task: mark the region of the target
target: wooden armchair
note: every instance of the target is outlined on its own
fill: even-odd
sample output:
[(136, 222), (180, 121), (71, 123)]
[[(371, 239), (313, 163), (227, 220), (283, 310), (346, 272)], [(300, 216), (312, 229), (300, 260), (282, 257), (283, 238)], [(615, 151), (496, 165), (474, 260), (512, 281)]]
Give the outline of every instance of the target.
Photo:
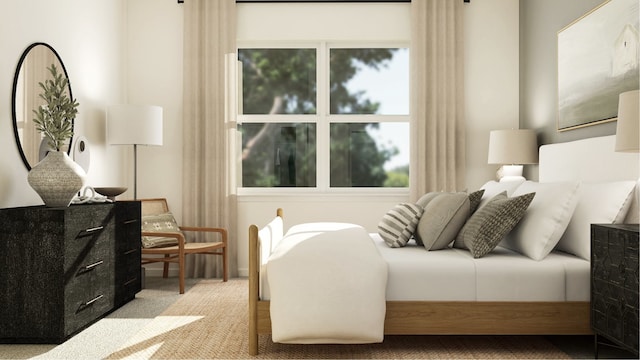
[[(185, 255), (192, 254), (203, 254), (220, 255), (223, 259), (223, 281), (228, 281), (228, 271), (227, 230), (223, 228), (200, 227), (186, 226), (178, 226), (180, 231), (170, 232), (142, 231), (141, 235), (146, 236), (170, 238), (175, 238), (177, 241), (177, 245), (147, 248), (142, 247), (142, 264), (160, 262), (164, 262), (163, 276), (165, 279), (168, 275), (168, 268), (170, 263), (178, 263), (179, 269), (179, 280), (180, 294), (184, 294), (185, 260)], [(155, 199), (141, 199), (142, 216), (163, 214), (169, 212), (167, 201), (163, 198), (157, 198)], [(219, 233), (220, 241), (214, 242), (197, 242), (187, 243), (183, 234), (184, 231), (188, 231), (210, 233)]]

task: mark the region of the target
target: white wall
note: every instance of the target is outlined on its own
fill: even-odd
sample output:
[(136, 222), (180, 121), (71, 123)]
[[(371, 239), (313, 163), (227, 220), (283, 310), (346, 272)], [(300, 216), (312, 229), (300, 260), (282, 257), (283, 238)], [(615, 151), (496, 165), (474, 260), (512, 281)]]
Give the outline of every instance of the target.
[(467, 186), (469, 190), (477, 189), (488, 180), (494, 179), (498, 165), (487, 165), (489, 132), (496, 129), (519, 129), (519, 2), (511, 0), (480, 0), (465, 4), (465, 114), (467, 125)]
[(62, 59), (68, 72), (74, 97), (80, 102), (79, 111), (76, 121), (76, 134), (87, 137), (92, 157), (88, 177), (88, 184), (117, 182), (120, 176), (120, 165), (117, 159), (109, 157), (104, 145), (104, 104), (122, 99), (123, 43), (123, 0), (96, 0), (92, 1), (76, 0), (25, 0), (4, 2), (0, 14), (0, 85), (0, 97), (4, 105), (0, 107), (0, 162), (0, 207), (9, 207), (42, 204), (41, 200), (26, 181), (27, 171), (21, 160), (13, 135), (11, 107), (11, 97), (13, 78), (19, 58), (28, 45), (35, 42), (45, 42), (54, 47)]
[[(132, 152), (129, 148), (104, 145), (104, 110), (110, 104), (124, 102), (162, 106), (164, 110), (164, 146), (139, 148), (138, 197), (167, 197), (177, 218), (181, 220), (182, 168), (182, 7), (173, 0), (56, 0), (23, 0), (8, 2), (0, 15), (0, 84), (0, 96), (8, 105), (11, 97), (11, 85), (16, 64), (24, 48), (35, 40), (47, 42), (57, 49), (69, 71), (74, 95), (80, 103), (76, 132), (87, 137), (91, 146), (90, 185), (118, 185), (133, 186)], [(518, 2), (511, 0), (481, 0), (465, 4), (466, 93), (468, 188), (475, 189), (494, 176), (496, 168), (486, 164), (488, 134), (491, 129), (518, 127)], [(246, 275), (247, 261), (247, 228), (250, 223), (262, 224), (274, 215), (276, 207), (284, 207), (287, 225), (305, 221), (345, 221), (358, 223), (373, 231), (383, 213), (398, 202), (408, 200), (406, 195), (391, 194), (360, 197), (339, 194), (332, 196), (313, 196), (241, 197), (238, 210), (238, 228), (230, 231), (238, 231), (240, 273)], [(0, 208), (42, 203), (26, 182), (26, 173), (14, 143), (10, 109), (0, 106), (0, 149), (4, 154), (0, 159)], [(277, 30), (276, 24), (287, 24), (263, 13), (260, 17), (269, 23), (262, 30)], [(408, 20), (397, 24), (397, 30), (408, 38)], [(341, 10), (335, 13), (334, 20), (349, 14)], [(377, 21), (391, 21), (391, 16), (382, 16)], [(122, 198), (131, 198), (133, 193), (129, 190)], [(242, 24), (243, 11), (240, 5), (239, 16)], [(348, 24), (348, 16), (338, 23)], [(288, 24), (285, 29), (292, 32), (294, 28)]]
[[(155, 105), (163, 107), (163, 146), (146, 146), (138, 147), (138, 198), (166, 197), (171, 209), (177, 219), (181, 219), (182, 209), (182, 119), (183, 25), (183, 7), (174, 0), (126, 0), (128, 15), (127, 55), (126, 70), (127, 99), (130, 104)], [(132, 150), (128, 149), (129, 153), (126, 159), (132, 159)], [(129, 162), (131, 170), (133, 165)]]

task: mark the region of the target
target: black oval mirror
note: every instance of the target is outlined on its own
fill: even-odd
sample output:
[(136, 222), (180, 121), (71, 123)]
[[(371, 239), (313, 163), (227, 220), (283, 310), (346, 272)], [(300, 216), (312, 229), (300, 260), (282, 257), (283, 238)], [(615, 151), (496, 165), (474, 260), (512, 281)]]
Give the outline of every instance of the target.
[[(39, 84), (52, 77), (48, 69), (53, 63), (68, 80), (68, 75), (65, 67), (58, 53), (48, 44), (39, 42), (29, 45), (21, 56), (17, 66), (14, 78), (12, 94), (12, 109), (14, 133), (19, 152), (28, 171), (43, 158), (49, 150), (46, 141), (43, 141), (43, 137), (36, 129), (33, 119), (35, 115), (33, 111), (45, 103), (40, 97), (41, 89)], [(72, 137), (62, 150), (69, 154)], [(68, 82), (68, 97), (73, 100), (70, 82)]]

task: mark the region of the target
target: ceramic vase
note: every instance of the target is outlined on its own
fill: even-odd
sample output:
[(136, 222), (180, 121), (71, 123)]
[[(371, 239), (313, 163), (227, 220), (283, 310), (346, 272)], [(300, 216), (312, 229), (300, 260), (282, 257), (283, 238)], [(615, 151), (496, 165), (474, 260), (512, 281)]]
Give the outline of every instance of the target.
[(65, 152), (55, 151), (50, 151), (45, 158), (33, 167), (28, 175), (28, 183), (42, 199), (47, 207), (65, 207), (69, 206), (72, 200), (77, 193), (84, 185), (86, 174), (80, 165), (71, 160)]

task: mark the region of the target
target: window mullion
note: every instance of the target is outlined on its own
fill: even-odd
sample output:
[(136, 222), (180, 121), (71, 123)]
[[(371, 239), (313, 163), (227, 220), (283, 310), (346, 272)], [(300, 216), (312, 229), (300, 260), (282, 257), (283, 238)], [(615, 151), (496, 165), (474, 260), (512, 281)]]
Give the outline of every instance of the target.
[(317, 188), (321, 191), (325, 191), (329, 189), (330, 172), (330, 157), (329, 128), (328, 118), (329, 108), (329, 79), (328, 68), (329, 62), (327, 44), (326, 42), (319, 42), (317, 50), (317, 77), (316, 81), (317, 87), (316, 91), (317, 99), (317, 149), (317, 164), (318, 168), (317, 175)]

